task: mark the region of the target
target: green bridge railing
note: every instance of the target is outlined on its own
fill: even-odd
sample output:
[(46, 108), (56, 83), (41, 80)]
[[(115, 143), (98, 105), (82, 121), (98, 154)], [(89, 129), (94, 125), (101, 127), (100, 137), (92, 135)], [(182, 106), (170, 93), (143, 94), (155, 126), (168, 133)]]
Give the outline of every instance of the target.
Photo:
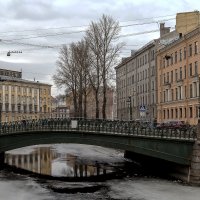
[(192, 140), (196, 140), (196, 127), (190, 127), (183, 129), (173, 129), (165, 128), (159, 129), (155, 127), (151, 126), (143, 126), (134, 122), (113, 120), (88, 119), (84, 119), (68, 118), (64, 119), (52, 118), (47, 119), (33, 120), (25, 120), (14, 122), (4, 123), (0, 123), (0, 135), (23, 132), (42, 131), (73, 131), (90, 132), (108, 134), (126, 135), (135, 136), (153, 137), (169, 139)]

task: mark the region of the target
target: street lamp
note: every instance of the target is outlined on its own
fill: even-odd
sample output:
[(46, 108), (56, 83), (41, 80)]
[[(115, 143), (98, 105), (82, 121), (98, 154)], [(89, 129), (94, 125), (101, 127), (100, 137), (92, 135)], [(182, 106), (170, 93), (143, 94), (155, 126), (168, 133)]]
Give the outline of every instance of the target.
[(129, 96), (127, 100), (127, 103), (129, 103), (130, 108), (129, 106), (130, 116), (130, 122), (132, 119), (132, 105), (131, 96)]

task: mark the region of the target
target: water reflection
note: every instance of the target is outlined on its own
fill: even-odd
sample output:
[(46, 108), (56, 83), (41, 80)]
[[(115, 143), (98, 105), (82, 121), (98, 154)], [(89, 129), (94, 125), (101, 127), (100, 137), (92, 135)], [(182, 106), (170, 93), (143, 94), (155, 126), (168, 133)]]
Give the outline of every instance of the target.
[(71, 153), (64, 152), (60, 154), (56, 149), (51, 146), (34, 146), (31, 151), (27, 152), (22, 149), (19, 154), (15, 151), (6, 152), (5, 157), (5, 163), (11, 166), (14, 166), (18, 168), (30, 171), (36, 173), (44, 175), (49, 175), (55, 177), (87, 177), (103, 175), (110, 173), (115, 171), (114, 167), (101, 162), (94, 161), (82, 159), (78, 156)]

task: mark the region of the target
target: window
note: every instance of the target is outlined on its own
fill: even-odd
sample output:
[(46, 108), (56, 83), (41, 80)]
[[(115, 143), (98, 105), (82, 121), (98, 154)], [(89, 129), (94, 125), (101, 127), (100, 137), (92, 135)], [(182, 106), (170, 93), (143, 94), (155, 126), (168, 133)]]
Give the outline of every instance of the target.
[(197, 97), (197, 83), (195, 82), (193, 83), (194, 87), (194, 97)]
[(196, 40), (195, 44), (195, 48), (194, 51), (195, 49), (195, 54), (198, 54), (198, 42)]
[(173, 54), (171, 54), (171, 66), (173, 63)]
[(185, 112), (185, 117), (184, 115), (185, 119), (187, 115), (187, 112), (186, 108), (184, 108)]
[(5, 97), (5, 102), (8, 103), (9, 99), (8, 94), (6, 94)]
[(163, 68), (165, 68), (165, 58), (163, 58)]
[(165, 94), (166, 94), (164, 90), (163, 95), (163, 102), (165, 102), (166, 98)]
[(20, 113), (21, 107), (20, 103), (19, 105), (18, 103), (18, 113)]
[(185, 86), (185, 99), (187, 99), (187, 86)]
[(175, 63), (177, 63), (177, 52), (175, 52)]
[(12, 95), (11, 98), (11, 103), (14, 104), (14, 95)]
[(189, 47), (189, 56), (192, 56), (192, 44), (190, 44)]
[(193, 116), (193, 111), (191, 106), (189, 109), (189, 115), (191, 119)]
[(173, 81), (173, 71), (171, 71), (171, 84)]
[(167, 83), (169, 83), (169, 72), (167, 72)]
[(182, 80), (182, 67), (180, 67), (180, 80)]
[(175, 89), (176, 95), (176, 100), (178, 100), (178, 88)]
[(180, 54), (180, 58), (179, 56), (180, 59), (178, 60), (182, 61), (182, 49), (181, 48), (179, 52)]
[(192, 76), (192, 63), (190, 63), (189, 66), (189, 75)]
[(186, 54), (187, 50), (186, 52), (186, 47), (184, 47), (184, 59), (186, 59)]
[(192, 88), (192, 84), (190, 84), (190, 98), (194, 97), (193, 96), (193, 93), (192, 95), (193, 91)]
[(12, 104), (11, 108), (12, 112), (15, 112), (15, 105)]
[(178, 78), (178, 72), (176, 68), (175, 73), (175, 79), (177, 82)]
[(167, 59), (167, 68), (169, 65), (169, 59)]
[(166, 82), (165, 72), (163, 75), (164, 81), (164, 85)]
[(175, 117), (178, 118), (178, 109), (176, 107), (175, 112)]
[(179, 96), (178, 99), (182, 99), (181, 86), (178, 86), (178, 92)]
[(187, 72), (186, 68), (186, 64), (184, 67), (184, 78), (186, 78), (186, 75)]
[(179, 115), (181, 119), (183, 117), (182, 112), (182, 108), (179, 109)]
[(195, 65), (194, 67), (195, 69), (194, 68), (195, 72), (194, 70), (195, 75), (198, 75), (198, 62), (196, 60)]
[(171, 89), (171, 100), (174, 101), (174, 91), (175, 90)]
[(173, 118), (173, 109), (171, 109), (171, 118)]

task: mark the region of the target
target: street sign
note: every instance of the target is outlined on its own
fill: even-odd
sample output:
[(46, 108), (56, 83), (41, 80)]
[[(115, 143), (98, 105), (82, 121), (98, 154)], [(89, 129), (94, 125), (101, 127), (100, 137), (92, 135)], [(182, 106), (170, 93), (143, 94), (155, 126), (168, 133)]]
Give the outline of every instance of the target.
[(140, 106), (140, 112), (145, 112), (146, 111), (146, 107), (144, 106)]

